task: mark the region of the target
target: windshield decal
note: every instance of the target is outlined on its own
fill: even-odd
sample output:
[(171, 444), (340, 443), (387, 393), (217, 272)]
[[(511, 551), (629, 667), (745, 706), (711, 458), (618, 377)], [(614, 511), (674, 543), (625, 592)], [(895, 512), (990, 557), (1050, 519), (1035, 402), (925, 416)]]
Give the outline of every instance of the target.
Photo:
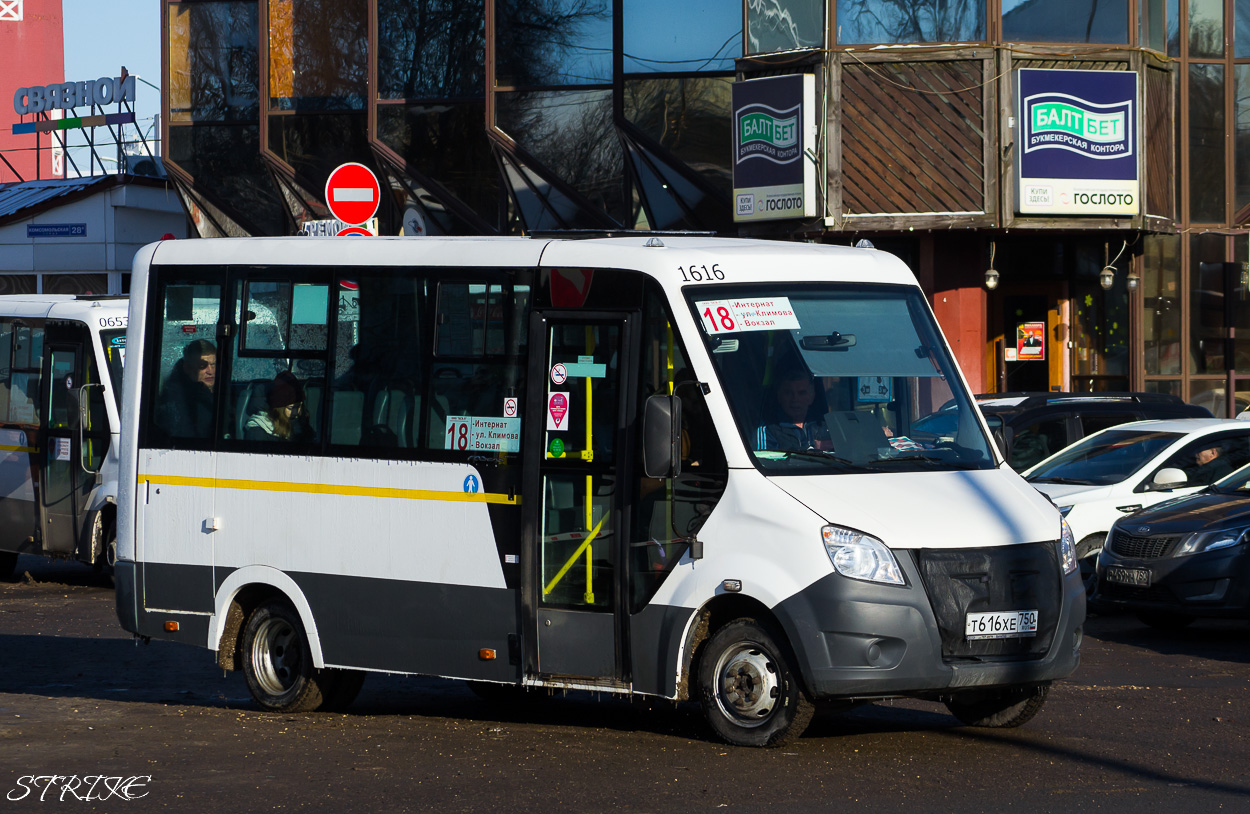
[(734, 299), (696, 302), (705, 333), (712, 336), (736, 332), (778, 330), (798, 330), (801, 326), (787, 296), (764, 299)]

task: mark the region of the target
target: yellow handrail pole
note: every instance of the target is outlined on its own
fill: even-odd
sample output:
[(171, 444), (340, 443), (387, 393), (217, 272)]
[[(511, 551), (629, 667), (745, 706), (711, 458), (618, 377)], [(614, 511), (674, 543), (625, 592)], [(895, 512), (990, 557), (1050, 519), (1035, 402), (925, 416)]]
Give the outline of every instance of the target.
[[(585, 396), (585, 442), (582, 459), (588, 462), (593, 460), (593, 400), (592, 377), (587, 374), (584, 378)], [(590, 531), (593, 521), (593, 476), (588, 474), (585, 479), (585, 523), (586, 529)], [(593, 550), (587, 542), (586, 553), (586, 578), (585, 599), (588, 604), (593, 603)], [(586, 355), (593, 357), (595, 346), (593, 327), (589, 325), (584, 327)]]
[(594, 527), (587, 538), (571, 556), (543, 590), (544, 595), (549, 594), (575, 563), (579, 558), (590, 546), (592, 542), (599, 532), (603, 522), (602, 518), (599, 524)]

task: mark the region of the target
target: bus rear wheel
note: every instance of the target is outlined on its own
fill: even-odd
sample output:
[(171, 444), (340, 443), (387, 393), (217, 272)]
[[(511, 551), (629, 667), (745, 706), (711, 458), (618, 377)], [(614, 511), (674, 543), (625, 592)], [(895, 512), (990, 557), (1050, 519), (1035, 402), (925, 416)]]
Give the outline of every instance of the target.
[(969, 726), (995, 728), (1013, 728), (1025, 724), (1039, 712), (1049, 692), (1049, 683), (1002, 689), (967, 691), (946, 701), (947, 709), (962, 723)]
[(270, 600), (257, 607), (249, 617), (244, 629), (242, 644), (243, 671), (252, 696), (261, 707), (268, 711), (292, 713), (313, 711), (323, 706), (331, 697), (337, 677), (334, 671), (319, 671), (314, 667), (311, 652), (298, 613), (284, 600)]
[(753, 619), (739, 619), (720, 628), (705, 644), (700, 662), (698, 681), (703, 714), (715, 733), (729, 743), (742, 746), (778, 746), (802, 734), (814, 716), (814, 706), (804, 693), (784, 652), (768, 629)]

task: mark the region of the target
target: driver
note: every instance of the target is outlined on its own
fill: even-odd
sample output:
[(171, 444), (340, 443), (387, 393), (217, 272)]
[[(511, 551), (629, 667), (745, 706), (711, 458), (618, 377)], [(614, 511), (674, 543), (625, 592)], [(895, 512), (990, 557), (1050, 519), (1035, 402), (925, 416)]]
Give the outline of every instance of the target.
[(813, 449), (832, 450), (833, 444), (828, 429), (820, 419), (809, 419), (808, 414), (814, 402), (816, 393), (814, 383), (810, 374), (800, 368), (788, 368), (779, 375), (774, 393), (777, 420), (759, 427), (756, 436), (756, 450), (799, 451)]

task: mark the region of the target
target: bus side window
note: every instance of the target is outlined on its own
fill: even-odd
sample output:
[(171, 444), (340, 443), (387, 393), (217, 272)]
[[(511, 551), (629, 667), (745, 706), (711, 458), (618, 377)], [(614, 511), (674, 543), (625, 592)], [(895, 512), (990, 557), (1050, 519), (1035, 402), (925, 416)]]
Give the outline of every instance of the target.
[(149, 418), (152, 432), (151, 442), (177, 444), (176, 439), (211, 440), (215, 419), (215, 399), (219, 390), (217, 377), (218, 349), (215, 342), (216, 328), (220, 318), (222, 288), (219, 284), (173, 282), (164, 286), (158, 304), (160, 321), (152, 324), (151, 329), (160, 333), (155, 343), (160, 377), (153, 410)]
[(5, 327), (8, 331), (7, 342), (9, 353), (0, 358), (8, 369), (5, 376), (7, 407), (4, 414), (10, 423), (39, 426), (41, 422), (37, 406), (42, 372), (42, 350), (44, 329), (42, 321), (16, 319), (11, 321), (5, 320)]
[(421, 317), (425, 295), (425, 280), (414, 272), (379, 275), (364, 275), (338, 279), (335, 307), (336, 328), (330, 391), (319, 398), (330, 409), (329, 435), (332, 444), (388, 449), (415, 447), (419, 430), (422, 377)]

